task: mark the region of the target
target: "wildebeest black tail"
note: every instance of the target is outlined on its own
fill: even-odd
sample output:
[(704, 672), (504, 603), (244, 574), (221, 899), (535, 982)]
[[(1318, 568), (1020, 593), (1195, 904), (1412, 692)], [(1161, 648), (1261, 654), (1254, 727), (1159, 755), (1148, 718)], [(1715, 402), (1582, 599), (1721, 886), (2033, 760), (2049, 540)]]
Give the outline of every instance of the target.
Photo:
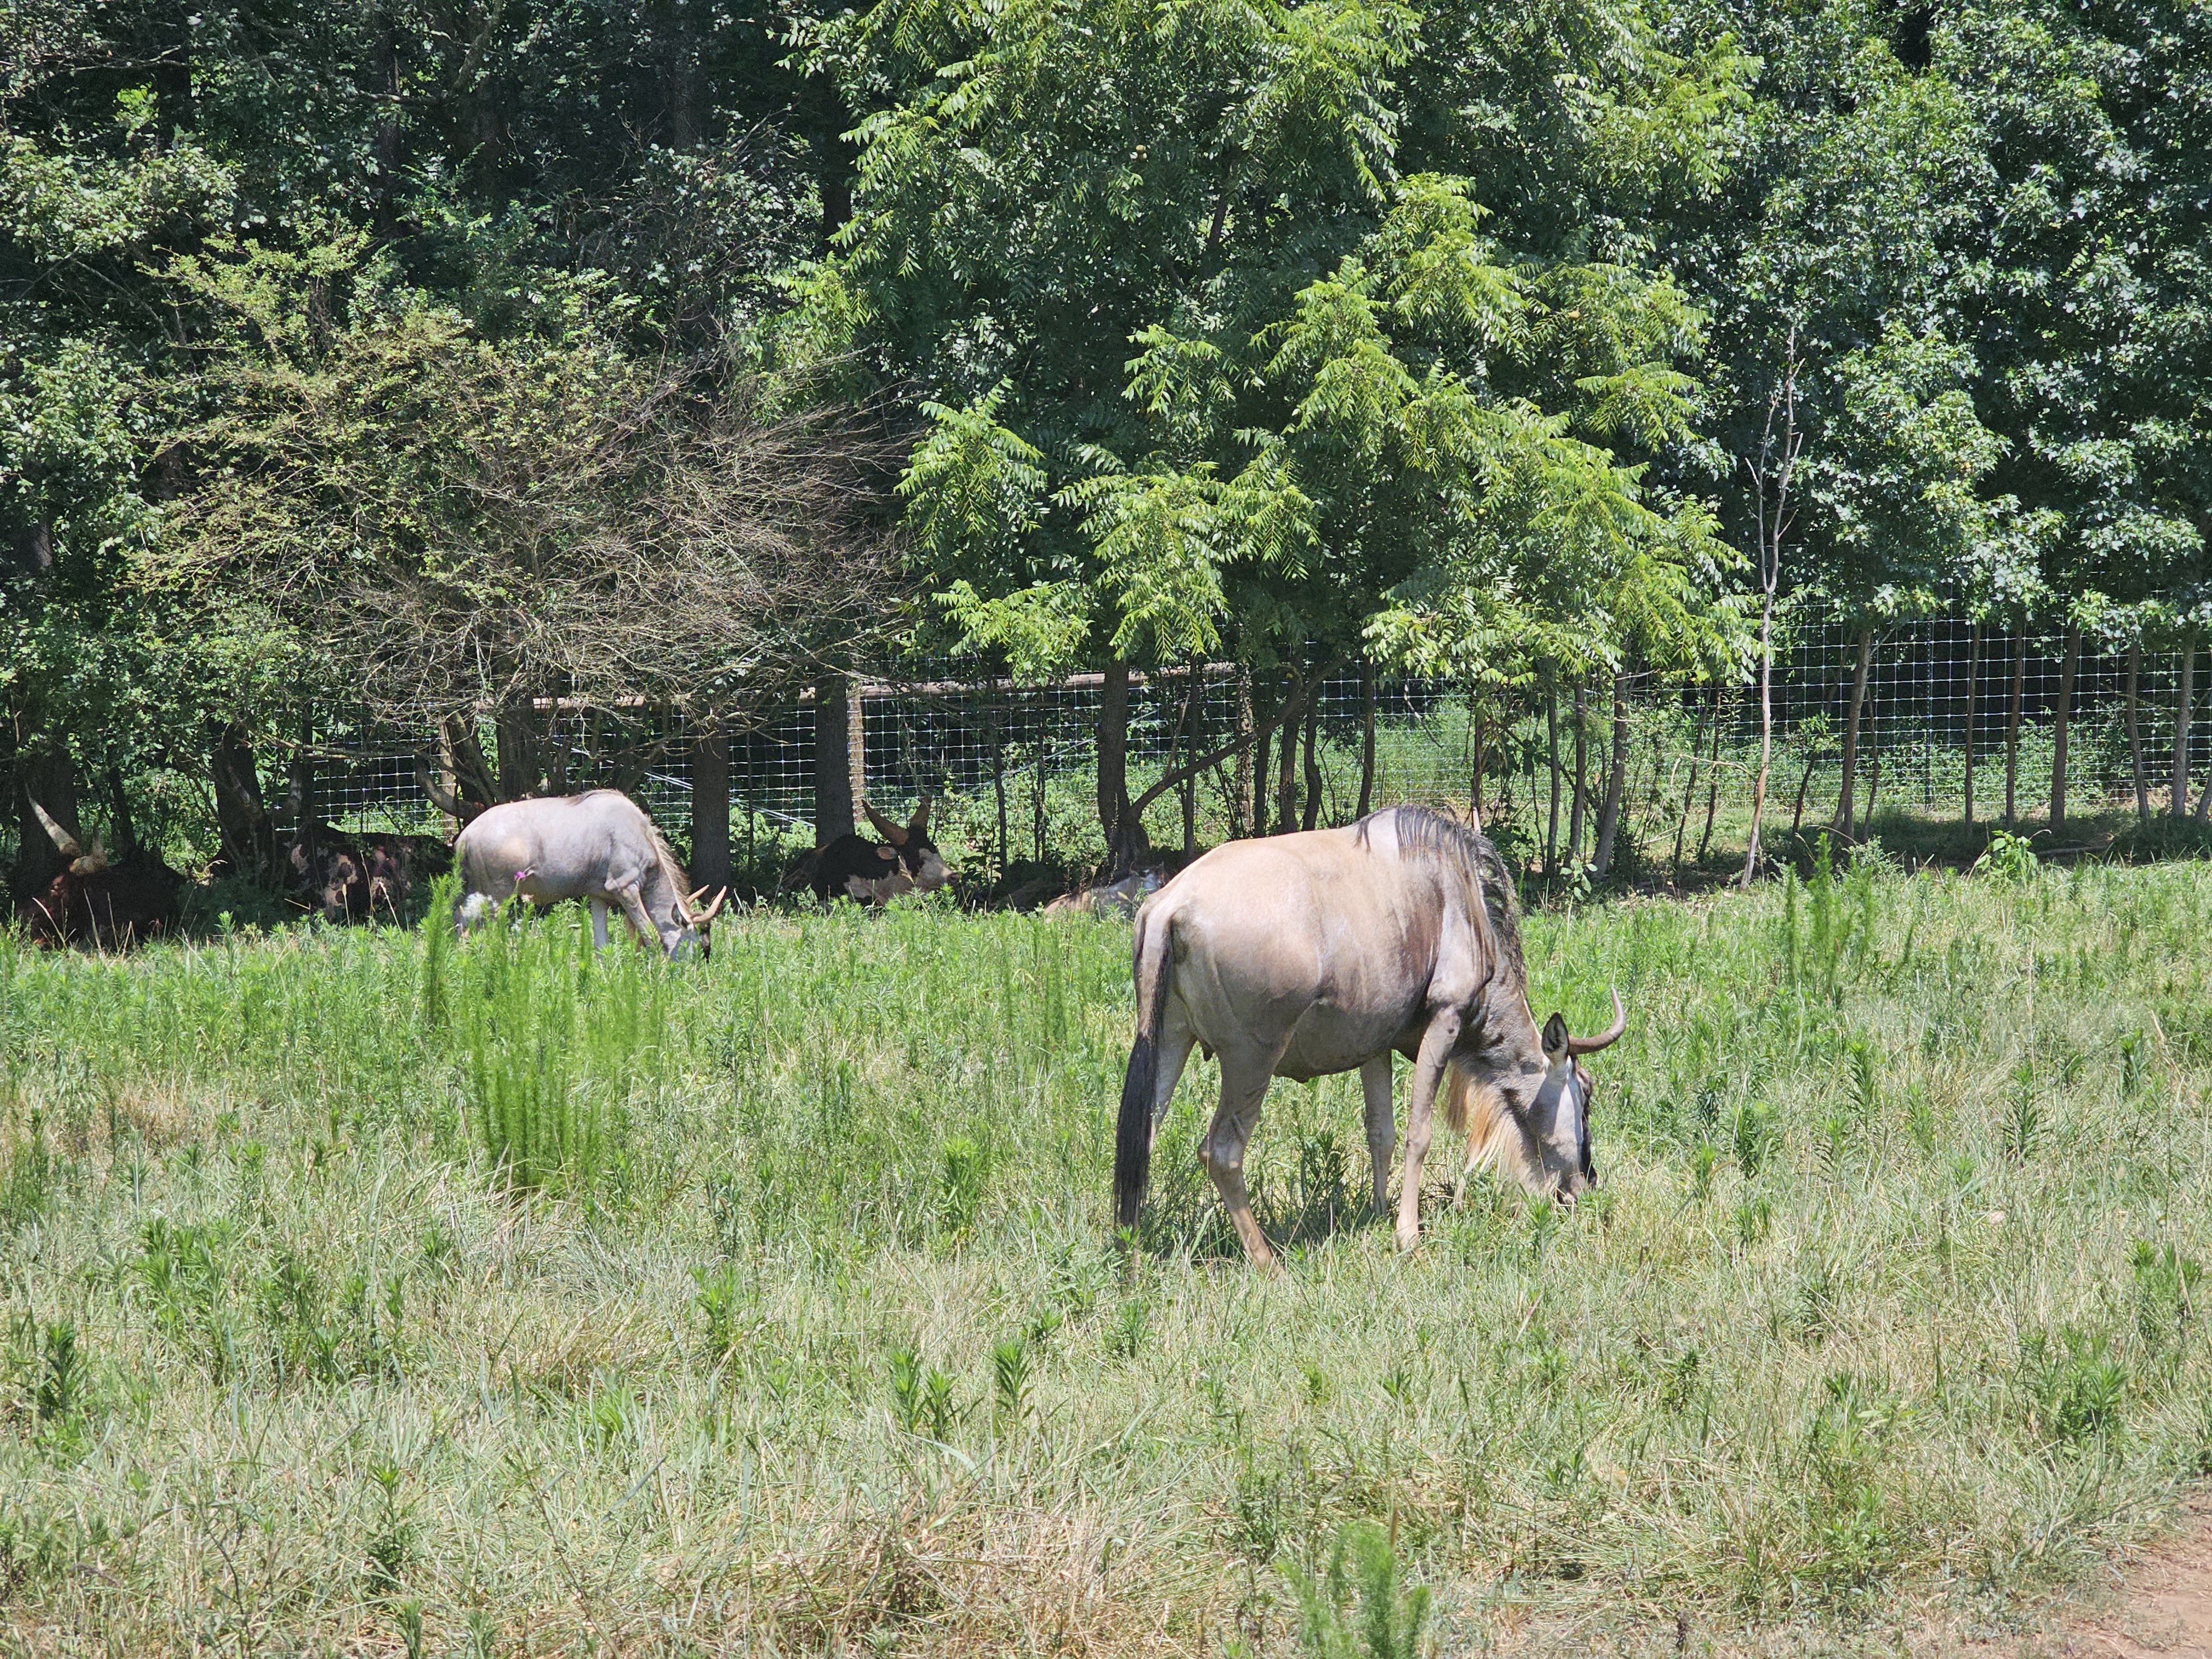
[(1118, 1224), (1125, 1229), (1134, 1226), (1148, 1182), (1154, 1104), (1158, 1079), (1159, 1037), (1170, 984), (1172, 961), (1170, 948), (1171, 922), (1168, 915), (1139, 914), (1133, 953), (1137, 1010), (1135, 1037), (1125, 1079), (1117, 1127), (1115, 1182)]

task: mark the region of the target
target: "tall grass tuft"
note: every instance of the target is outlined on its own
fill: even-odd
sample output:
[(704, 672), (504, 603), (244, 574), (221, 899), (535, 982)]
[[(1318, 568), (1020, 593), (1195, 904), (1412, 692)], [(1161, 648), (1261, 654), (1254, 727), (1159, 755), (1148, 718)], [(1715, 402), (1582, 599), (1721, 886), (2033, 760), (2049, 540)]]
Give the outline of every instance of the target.
[(454, 941), (454, 919), (460, 896), (460, 880), (458, 874), (450, 872), (437, 878), (432, 884), (426, 919), (422, 929), (422, 960), (420, 994), (421, 1023), (426, 1036), (436, 1033), (446, 1019), (449, 964)]
[(586, 1192), (626, 1161), (629, 1104), (639, 1086), (658, 1079), (659, 1032), (665, 1016), (664, 970), (624, 943), (598, 953), (577, 914), (537, 919), (511, 904), (487, 927), (465, 958), (465, 1078), (472, 1124), (483, 1156), (509, 1185), (522, 1191)]
[(1418, 1659), (1431, 1600), (1426, 1587), (1403, 1588), (1401, 1567), (1389, 1534), (1370, 1521), (1348, 1525), (1337, 1539), (1325, 1571), (1316, 1577), (1290, 1564), (1284, 1569), (1297, 1608), (1297, 1632), (1304, 1659)]

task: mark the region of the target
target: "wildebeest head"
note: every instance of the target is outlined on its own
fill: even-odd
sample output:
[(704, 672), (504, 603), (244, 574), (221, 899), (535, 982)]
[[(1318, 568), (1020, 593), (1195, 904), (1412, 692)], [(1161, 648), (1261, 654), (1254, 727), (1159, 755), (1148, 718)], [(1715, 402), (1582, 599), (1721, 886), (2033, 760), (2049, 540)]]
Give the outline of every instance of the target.
[(1596, 1182), (1590, 1115), (1594, 1080), (1579, 1057), (1610, 1047), (1626, 1031), (1626, 1006), (1614, 990), (1615, 1020), (1606, 1031), (1588, 1039), (1572, 1036), (1564, 1016), (1554, 1012), (1540, 1030), (1541, 1061), (1493, 1073), (1480, 1081), (1474, 1066), (1455, 1062), (1447, 1089), (1445, 1112), (1452, 1125), (1469, 1138), (1469, 1168), (1486, 1161), (1527, 1188), (1571, 1206)]
[(913, 890), (933, 892), (945, 885), (950, 873), (936, 845), (927, 834), (932, 800), (926, 794), (908, 823), (903, 828), (875, 810), (874, 806), (864, 805), (865, 814), (878, 833), (885, 837)]

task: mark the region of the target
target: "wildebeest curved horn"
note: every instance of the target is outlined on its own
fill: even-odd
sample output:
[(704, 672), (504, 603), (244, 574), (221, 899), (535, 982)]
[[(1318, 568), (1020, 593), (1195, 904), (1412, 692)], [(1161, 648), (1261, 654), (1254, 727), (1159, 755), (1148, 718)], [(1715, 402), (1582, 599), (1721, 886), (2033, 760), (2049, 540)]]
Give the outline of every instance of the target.
[[(726, 899), (729, 890), (726, 885), (716, 896), (709, 906), (695, 918), (695, 926), (704, 926), (713, 921), (720, 911)], [(702, 893), (707, 890), (703, 887), (699, 890)]]
[(73, 860), (83, 856), (83, 851), (77, 840), (58, 823), (38, 801), (33, 799), (28, 801), (34, 814), (58, 850), (64, 857)]
[(1573, 1055), (1582, 1055), (1602, 1050), (1616, 1042), (1625, 1032), (1626, 1022), (1626, 1006), (1618, 988), (1613, 987), (1612, 992), (1615, 1012), (1614, 1022), (1605, 1031), (1595, 1036), (1583, 1038), (1568, 1037), (1567, 1052)]
[(908, 831), (876, 810), (872, 804), (863, 803), (863, 811), (873, 827), (894, 846), (903, 847), (908, 837)]

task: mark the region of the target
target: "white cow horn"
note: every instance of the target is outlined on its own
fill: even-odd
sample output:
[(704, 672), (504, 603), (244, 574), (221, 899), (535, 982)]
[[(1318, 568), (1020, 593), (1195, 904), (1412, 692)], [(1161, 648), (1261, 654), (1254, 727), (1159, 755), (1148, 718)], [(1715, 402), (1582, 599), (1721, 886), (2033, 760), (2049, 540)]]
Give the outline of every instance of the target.
[[(728, 890), (726, 885), (717, 895), (708, 908), (696, 918), (696, 925), (703, 926), (712, 921), (720, 911), (727, 897)], [(706, 890), (702, 887), (700, 890), (703, 893)]]
[(36, 817), (59, 853), (64, 857), (74, 860), (84, 855), (78, 842), (52, 817), (42, 805), (33, 799), (29, 803)]
[(1567, 1043), (1567, 1052), (1573, 1056), (1591, 1054), (1609, 1047), (1624, 1034), (1627, 1024), (1625, 1004), (1616, 987), (1612, 992), (1615, 1012), (1614, 1022), (1605, 1031), (1593, 1037), (1577, 1038), (1570, 1036)]

